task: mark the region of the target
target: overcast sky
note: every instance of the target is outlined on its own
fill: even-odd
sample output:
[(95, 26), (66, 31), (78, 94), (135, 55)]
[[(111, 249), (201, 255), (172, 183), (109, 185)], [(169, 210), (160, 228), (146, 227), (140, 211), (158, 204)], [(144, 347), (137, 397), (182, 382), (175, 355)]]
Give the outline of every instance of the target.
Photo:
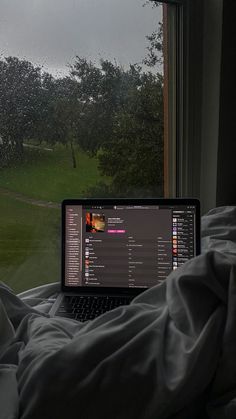
[(157, 24), (162, 18), (162, 7), (152, 9), (151, 5), (141, 7), (146, 0), (0, 0), (0, 54), (4, 56), (12, 55), (27, 59), (38, 65), (44, 65), (45, 70), (49, 71), (58, 76), (63, 75), (67, 72), (66, 65), (73, 62), (73, 58), (77, 55), (98, 62), (99, 57), (111, 60), (115, 59), (120, 64), (126, 67), (129, 63), (141, 62), (147, 53), (146, 49), (148, 42), (145, 37), (157, 28)]

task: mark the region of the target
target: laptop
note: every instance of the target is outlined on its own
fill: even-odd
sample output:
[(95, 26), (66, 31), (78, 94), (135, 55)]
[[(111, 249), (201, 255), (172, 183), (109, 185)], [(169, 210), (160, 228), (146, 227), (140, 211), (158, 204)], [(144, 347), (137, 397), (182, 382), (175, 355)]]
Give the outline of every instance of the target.
[(93, 319), (101, 314), (118, 306), (129, 304), (133, 298), (147, 289), (163, 282), (171, 272), (181, 266), (187, 261), (200, 253), (200, 202), (196, 199), (130, 199), (67, 199), (62, 202), (62, 265), (61, 292), (52, 307), (49, 315), (71, 318), (82, 322)]

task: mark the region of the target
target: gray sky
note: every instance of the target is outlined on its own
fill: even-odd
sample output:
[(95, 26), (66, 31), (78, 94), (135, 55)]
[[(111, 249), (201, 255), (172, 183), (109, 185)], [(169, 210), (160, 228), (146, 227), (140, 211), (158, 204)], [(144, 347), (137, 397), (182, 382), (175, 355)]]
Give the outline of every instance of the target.
[(0, 0), (0, 54), (4, 56), (13, 55), (27, 59), (38, 65), (44, 65), (44, 69), (61, 76), (67, 72), (66, 64), (71, 63), (76, 55), (90, 59), (96, 62), (100, 57), (112, 60), (116, 59), (118, 63), (125, 66), (130, 63), (139, 62), (144, 58), (148, 42), (144, 37), (157, 28), (157, 23), (161, 18), (162, 11), (161, 7), (152, 9), (151, 5), (141, 7), (146, 0)]

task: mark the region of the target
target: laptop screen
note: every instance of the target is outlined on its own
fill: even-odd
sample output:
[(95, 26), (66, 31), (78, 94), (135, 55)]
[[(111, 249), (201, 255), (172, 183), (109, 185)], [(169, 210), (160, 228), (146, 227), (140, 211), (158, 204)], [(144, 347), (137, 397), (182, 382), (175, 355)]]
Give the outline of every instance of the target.
[(62, 217), (63, 241), (62, 252), (63, 262), (62, 266), (63, 285), (67, 288), (85, 287), (108, 288), (116, 287), (123, 288), (139, 288), (143, 289), (151, 287), (166, 279), (169, 273), (174, 270), (199, 253), (199, 202), (195, 200), (169, 200), (165, 199), (127, 200), (101, 200), (67, 200), (62, 203)]

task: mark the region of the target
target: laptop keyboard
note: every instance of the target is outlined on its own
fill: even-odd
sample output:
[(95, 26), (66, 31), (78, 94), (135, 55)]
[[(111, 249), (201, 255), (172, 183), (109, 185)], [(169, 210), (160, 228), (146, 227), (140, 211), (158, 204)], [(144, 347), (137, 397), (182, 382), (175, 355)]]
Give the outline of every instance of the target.
[(128, 305), (131, 301), (133, 297), (103, 296), (90, 296), (83, 295), (79, 296), (64, 296), (59, 308), (56, 313), (56, 316), (71, 318), (82, 322), (84, 321), (91, 320), (100, 315), (121, 305)]

